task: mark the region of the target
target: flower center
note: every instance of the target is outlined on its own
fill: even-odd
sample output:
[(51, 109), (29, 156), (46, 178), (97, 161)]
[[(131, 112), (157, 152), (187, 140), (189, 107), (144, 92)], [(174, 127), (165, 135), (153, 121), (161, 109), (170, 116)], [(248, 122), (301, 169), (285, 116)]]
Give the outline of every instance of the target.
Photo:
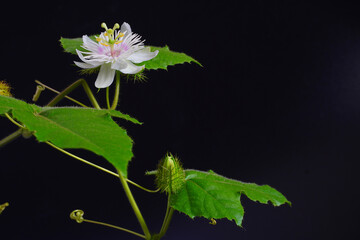
[(122, 42), (121, 38), (124, 37), (124, 33), (117, 31), (116, 30), (120, 28), (120, 24), (116, 23), (113, 28), (108, 28), (106, 24), (102, 22), (101, 27), (105, 29), (105, 32), (103, 33), (98, 37), (95, 39), (102, 45), (108, 47), (110, 47), (113, 52), (113, 48), (114, 44), (119, 44)]

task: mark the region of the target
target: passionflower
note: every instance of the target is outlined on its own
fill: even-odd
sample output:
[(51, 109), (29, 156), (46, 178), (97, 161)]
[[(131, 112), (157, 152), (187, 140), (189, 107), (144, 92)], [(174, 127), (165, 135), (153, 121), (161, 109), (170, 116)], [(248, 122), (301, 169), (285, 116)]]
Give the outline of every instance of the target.
[(98, 88), (105, 88), (110, 86), (114, 79), (116, 69), (117, 70), (125, 74), (135, 74), (144, 69), (145, 65), (139, 66), (135, 64), (149, 60), (157, 56), (158, 51), (151, 52), (149, 47), (144, 47), (144, 40), (141, 40), (141, 36), (132, 32), (129, 24), (125, 22), (120, 26), (119, 24), (115, 24), (112, 29), (107, 27), (104, 22), (100, 26), (106, 30), (96, 37), (96, 42), (86, 35), (82, 37), (83, 42), (82, 46), (86, 51), (75, 50), (82, 62), (73, 62), (79, 67), (85, 69), (95, 68), (100, 66), (100, 70), (94, 85)]

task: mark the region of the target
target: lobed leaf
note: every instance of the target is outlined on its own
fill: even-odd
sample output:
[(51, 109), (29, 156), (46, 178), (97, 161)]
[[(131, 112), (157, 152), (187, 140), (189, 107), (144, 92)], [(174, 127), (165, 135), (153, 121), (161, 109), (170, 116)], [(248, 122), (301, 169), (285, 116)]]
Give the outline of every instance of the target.
[(259, 185), (252, 183), (246, 183), (224, 177), (213, 172), (214, 171), (205, 172), (194, 170), (185, 170), (186, 176), (186, 182), (181, 190), (171, 196), (171, 206), (175, 209), (186, 214), (191, 218), (198, 217), (204, 217), (210, 219), (217, 219), (226, 218), (229, 220), (234, 220), (238, 226), (241, 226), (244, 214), (244, 210), (240, 201), (241, 194), (245, 194), (250, 199), (265, 204), (270, 202), (275, 206), (279, 206), (286, 203), (291, 204), (281, 193), (267, 185)]
[(183, 53), (172, 51), (170, 50), (168, 46), (162, 47), (158, 47), (150, 46), (151, 51), (152, 51), (158, 50), (159, 51), (158, 55), (154, 58), (148, 61), (146, 61), (140, 64), (145, 64), (145, 68), (149, 70), (165, 69), (166, 71), (168, 66), (173, 66), (177, 64), (181, 64), (194, 62), (200, 66), (202, 66), (198, 61), (191, 57)]
[(132, 149), (133, 142), (124, 129), (120, 127), (113, 121), (112, 117), (116, 117), (128, 120), (134, 123), (140, 123), (136, 119), (115, 110), (100, 110), (89, 108), (67, 107), (40, 107), (36, 105), (27, 103), (17, 99), (8, 97), (0, 96), (0, 114), (11, 113), (12, 117), (23, 124), (40, 142), (49, 141), (61, 148), (68, 149), (72, 149), (79, 148), (88, 150), (102, 156), (106, 159), (125, 176), (127, 175), (127, 165), (133, 156)]

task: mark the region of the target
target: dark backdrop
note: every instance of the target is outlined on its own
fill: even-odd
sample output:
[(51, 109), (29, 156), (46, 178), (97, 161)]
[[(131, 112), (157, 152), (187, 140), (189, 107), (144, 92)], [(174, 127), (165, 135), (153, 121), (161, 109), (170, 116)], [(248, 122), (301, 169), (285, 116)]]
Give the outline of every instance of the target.
[[(252, 202), (243, 196), (242, 201), (246, 211), (242, 229), (230, 221), (220, 220), (216, 226), (209, 225), (207, 219), (192, 220), (183, 214), (176, 213), (167, 235), (167, 239), (345, 239), (357, 233), (358, 191), (358, 174), (360, 123), (360, 8), (355, 1), (209, 1), (201, 3), (196, 1), (140, 2), (139, 1), (106, 1), (66, 2), (62, 1), (32, 2), (11, 2), (1, 7), (0, 78), (9, 81), (16, 97), (30, 102), (35, 89), (35, 78), (60, 91), (79, 77), (78, 69), (71, 64), (78, 57), (63, 53), (58, 41), (60, 36), (73, 37), (101, 32), (100, 23), (104, 21), (110, 25), (125, 21), (151, 45), (163, 46), (167, 44), (174, 50), (188, 53), (202, 63), (204, 67), (187, 64), (147, 73), (148, 81), (143, 83), (121, 82), (120, 110), (133, 116), (144, 122), (143, 126), (124, 125), (135, 142), (134, 149), (135, 157), (129, 165), (130, 178), (149, 188), (153, 187), (152, 177), (145, 177), (144, 172), (155, 168), (158, 161), (168, 151), (180, 156), (185, 168), (205, 170), (211, 169), (223, 175), (244, 181), (271, 185), (286, 195), (293, 205), (276, 208)], [(69, 219), (68, 214), (76, 208), (84, 209), (87, 218), (111, 223), (141, 232), (134, 217), (117, 179), (85, 165), (31, 139), (20, 139), (0, 150), (0, 204), (7, 201), (11, 204), (0, 216), (0, 239), (87, 239), (138, 239), (125, 233), (86, 223), (79, 225)], [(134, 189), (134, 194), (151, 229), (155, 231), (160, 228), (165, 209), (166, 197), (158, 194), (153, 195)], [(106, 167), (112, 167), (102, 159), (79, 149), (74, 152)], [(1, 138), (17, 128), (1, 118)], [(53, 95), (47, 91), (37, 104), (45, 104)], [(84, 93), (77, 89), (78, 98), (85, 101)], [(94, 75), (86, 78), (93, 87)]]

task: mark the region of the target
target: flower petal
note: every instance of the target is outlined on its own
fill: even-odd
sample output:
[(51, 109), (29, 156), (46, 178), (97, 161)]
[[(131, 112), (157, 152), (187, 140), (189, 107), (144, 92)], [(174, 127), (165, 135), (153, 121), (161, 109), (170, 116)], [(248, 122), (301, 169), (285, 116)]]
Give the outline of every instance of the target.
[(127, 67), (127, 61), (122, 59), (117, 59), (116, 61), (112, 63), (111, 67), (112, 69), (121, 71), (123, 69)]
[(105, 88), (111, 85), (114, 79), (115, 74), (115, 70), (113, 69), (111, 69), (111, 63), (107, 63), (102, 65), (101, 64), (100, 71), (95, 82), (95, 87), (100, 88)]
[(80, 62), (74, 61), (75, 65), (76, 65), (81, 68), (87, 69), (92, 68), (94, 68), (94, 65), (87, 63)]
[(83, 53), (87, 54), (85, 53), (87, 52), (82, 52), (76, 49), (76, 51), (80, 59), (84, 62), (88, 64), (90, 64), (94, 66), (92, 67), (96, 67), (104, 63), (104, 61), (100, 61), (93, 59), (95, 60), (89, 60), (84, 57), (83, 54)]
[(82, 39), (83, 41), (83, 48), (84, 48), (90, 51), (94, 52), (98, 52), (99, 48), (99, 44), (98, 44), (91, 39), (86, 35), (83, 35)]
[(125, 33), (125, 36), (130, 34), (132, 33), (130, 25), (128, 23), (124, 22), (121, 26), (120, 31), (123, 33)]
[(145, 65), (141, 66), (134, 65), (132, 62), (125, 60), (124, 61), (125, 64), (126, 62), (127, 66), (119, 71), (123, 72), (121, 73), (128, 74), (135, 74), (139, 72), (144, 69)]
[(157, 56), (157, 55), (159, 51), (157, 50), (153, 52), (150, 51), (150, 47), (146, 47), (140, 50), (135, 52), (126, 59), (129, 60), (133, 62), (134, 63), (141, 63), (141, 62), (149, 60)]

